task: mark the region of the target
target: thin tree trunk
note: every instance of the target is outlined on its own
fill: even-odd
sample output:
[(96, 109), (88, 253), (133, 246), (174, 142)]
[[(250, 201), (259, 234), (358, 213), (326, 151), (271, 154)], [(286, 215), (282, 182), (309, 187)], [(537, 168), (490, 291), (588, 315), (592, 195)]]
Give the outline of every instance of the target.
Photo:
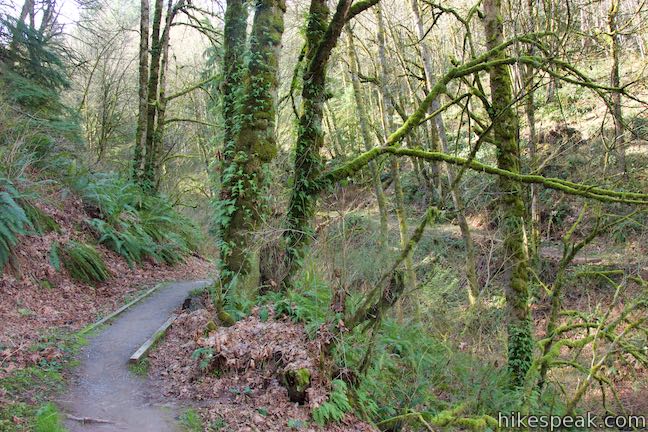
[(162, 52), (162, 42), (160, 34), (162, 18), (163, 0), (155, 0), (155, 5), (151, 36), (151, 52), (149, 76), (147, 94), (148, 98), (146, 122), (145, 144), (144, 151), (144, 166), (142, 180), (142, 187), (149, 193), (154, 193), (155, 183), (155, 140), (154, 136), (155, 132), (155, 122), (158, 104), (158, 95), (160, 67)]
[[(456, 183), (456, 177), (453, 169), (445, 164), (441, 164), (441, 169), (447, 179), (451, 197), (455, 208), (457, 220), (460, 228), (466, 251), (466, 256), (465, 267), (468, 284), (468, 298), (470, 304), (475, 304), (479, 295), (480, 290), (477, 273), (477, 267), (475, 247), (464, 212), (464, 201)], [(411, 0), (411, 6), (415, 20), (418, 36), (420, 40), (419, 45), (428, 88), (431, 89), (434, 85), (431, 57), (426, 45), (423, 40), (425, 36), (425, 32), (419, 9), (418, 0)], [(448, 140), (443, 118), (441, 114), (437, 114), (434, 118), (437, 133), (439, 141), (441, 152), (448, 153)], [(439, 98), (433, 100), (428, 112), (433, 112), (440, 109)]]
[(166, 95), (166, 76), (168, 71), (169, 61), (170, 37), (170, 33), (173, 21), (177, 12), (184, 4), (184, 0), (179, 0), (174, 7), (171, 0), (168, 0), (166, 20), (165, 26), (161, 37), (162, 43), (162, 51), (158, 95), (158, 103), (153, 147), (154, 151), (154, 170), (155, 176), (154, 178), (155, 190), (159, 189), (160, 176), (163, 162), (160, 158), (162, 153), (167, 102)]
[(346, 149), (343, 144), (344, 138), (340, 132), (340, 128), (338, 128), (338, 122), (334, 110), (331, 109), (330, 105), (327, 100), (325, 103), (325, 107), (328, 112), (331, 118), (326, 120), (329, 127), (329, 131), (331, 135), (331, 140), (333, 143), (337, 143), (336, 153), (342, 157), (346, 156)]
[[(620, 60), (620, 50), (619, 35), (617, 27), (617, 18), (619, 11), (619, 0), (611, 0), (610, 7), (608, 14), (608, 30), (610, 38), (610, 55), (612, 60), (612, 64), (610, 74), (610, 86), (617, 88), (620, 86), (619, 66)], [(618, 92), (612, 92), (612, 98), (613, 112), (615, 131), (615, 137), (614, 141), (618, 159), (618, 167), (625, 177), (627, 170), (625, 152), (625, 129), (623, 123), (621, 100), (621, 94)]]
[[(395, 130), (393, 122), (394, 109), (391, 97), (388, 93), (387, 85), (388, 77), (388, 69), (385, 51), (385, 30), (381, 7), (377, 6), (375, 10), (376, 12), (378, 24), (378, 34), (379, 60), (381, 73), (380, 82), (380, 88), (382, 103), (382, 117), (384, 140), (386, 141), (390, 131)], [(391, 158), (391, 171), (394, 189), (395, 210), (399, 225), (399, 233), (401, 250), (405, 250), (409, 241), (408, 225), (403, 192), (400, 180), (400, 165), (397, 158)], [(417, 286), (416, 275), (413, 267), (412, 256), (410, 252), (406, 257), (404, 261), (406, 272), (405, 284), (409, 291)]]
[[(528, 125), (528, 139), (530, 162), (532, 170), (535, 170), (538, 163), (537, 158), (537, 139), (535, 115), (535, 109), (534, 71), (532, 65), (527, 65), (523, 67), (525, 88), (526, 93), (525, 102), (525, 113)], [(531, 262), (537, 261), (541, 240), (540, 235), (540, 219), (539, 196), (539, 187), (534, 184), (530, 186), (530, 196), (531, 200), (530, 211), (530, 240)], [(535, 16), (534, 4), (534, 0), (527, 0), (527, 8), (529, 23), (529, 33), (536, 31), (537, 27)], [(529, 55), (533, 56), (535, 53), (534, 45), (530, 45), (529, 50)]]
[[(355, 106), (360, 126), (362, 139), (366, 150), (370, 150), (373, 146), (371, 136), (369, 129), (369, 123), (365, 109), (366, 105), (358, 77), (359, 67), (356, 52), (353, 41), (353, 33), (347, 24), (346, 29), (348, 44), (348, 52), (351, 70), (351, 77), (355, 100)], [(373, 160), (369, 165), (372, 177), (372, 181), (379, 209), (380, 225), (380, 243), (381, 247), (385, 247), (387, 243), (388, 229), (388, 217), (385, 197), (379, 171), (376, 163)]]
[[(508, 310), (508, 367), (511, 373), (512, 384), (517, 387), (522, 386), (532, 361), (534, 343), (528, 303), (528, 259), (526, 255), (524, 235), (525, 208), (521, 184), (505, 177), (499, 177), (499, 187), (501, 195), (499, 204), (504, 241), (505, 258), (508, 265), (505, 293)], [(497, 146), (497, 167), (515, 173), (520, 173), (520, 162), (517, 135), (517, 119), (515, 111), (511, 108), (512, 92), (510, 75), (507, 65), (491, 67), (489, 72), (492, 104), (494, 115), (493, 139)], [(487, 48), (492, 49), (503, 42), (503, 26), (501, 0), (484, 0), (484, 24)], [(506, 53), (499, 53), (498, 57), (503, 58)]]

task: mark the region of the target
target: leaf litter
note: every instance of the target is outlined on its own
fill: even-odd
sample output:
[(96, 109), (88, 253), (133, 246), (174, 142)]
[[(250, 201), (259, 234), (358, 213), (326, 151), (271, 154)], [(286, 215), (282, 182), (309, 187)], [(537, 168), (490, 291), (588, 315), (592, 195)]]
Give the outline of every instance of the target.
[[(149, 373), (161, 390), (162, 396), (177, 398), (197, 408), (206, 430), (223, 430), (244, 432), (300, 430), (304, 431), (359, 432), (378, 431), (348, 412), (340, 423), (332, 423), (323, 427), (311, 422), (310, 411), (327, 400), (331, 382), (321, 374), (319, 366), (320, 346), (318, 339), (309, 340), (302, 325), (294, 323), (284, 317), (260, 318), (259, 309), (255, 308), (251, 315), (230, 327), (216, 327), (213, 322), (215, 312), (209, 307), (180, 314), (164, 339), (149, 356)], [(307, 368), (311, 374), (311, 384), (307, 391), (307, 401), (303, 404), (290, 401), (287, 390), (281, 382), (285, 371)]]

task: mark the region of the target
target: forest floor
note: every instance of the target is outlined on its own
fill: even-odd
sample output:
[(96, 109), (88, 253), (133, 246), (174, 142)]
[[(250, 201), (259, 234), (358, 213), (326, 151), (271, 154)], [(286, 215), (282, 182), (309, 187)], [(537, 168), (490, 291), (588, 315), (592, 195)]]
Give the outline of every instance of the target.
[(115, 322), (89, 341), (88, 345), (79, 353), (80, 365), (73, 372), (69, 391), (58, 401), (64, 412), (74, 417), (106, 420), (111, 423), (99, 423), (91, 421), (85, 424), (78, 421), (68, 419), (66, 426), (70, 432), (116, 430), (124, 430), (162, 432), (179, 430), (176, 419), (178, 408), (172, 404), (166, 404), (149, 391), (152, 387), (144, 378), (136, 376), (128, 367), (128, 360), (131, 354), (177, 309), (193, 290), (206, 286), (206, 281), (195, 282), (173, 283), (161, 289), (117, 318)]

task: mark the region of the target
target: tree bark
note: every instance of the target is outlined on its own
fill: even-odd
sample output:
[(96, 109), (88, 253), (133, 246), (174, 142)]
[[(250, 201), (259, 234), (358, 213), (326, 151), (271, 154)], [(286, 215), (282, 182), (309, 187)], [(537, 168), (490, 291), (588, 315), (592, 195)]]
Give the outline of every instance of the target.
[[(608, 15), (608, 31), (610, 39), (610, 54), (612, 62), (610, 73), (610, 86), (616, 88), (620, 87), (619, 65), (620, 67), (620, 50), (619, 35), (617, 27), (617, 19), (619, 11), (619, 0), (611, 0)], [(612, 100), (613, 113), (615, 131), (614, 140), (614, 144), (617, 154), (617, 159), (618, 168), (625, 177), (627, 173), (625, 150), (625, 129), (623, 123), (621, 100), (621, 95), (618, 91), (611, 94)]]
[(157, 113), (160, 67), (162, 52), (162, 42), (160, 35), (162, 18), (163, 0), (155, 0), (155, 4), (151, 35), (151, 52), (148, 87), (147, 92), (148, 101), (147, 105), (143, 169), (141, 184), (144, 190), (148, 193), (153, 193), (155, 186), (155, 140), (154, 136), (155, 132), (155, 121)]
[(320, 175), (323, 163), (320, 154), (323, 143), (322, 117), (324, 103), (327, 97), (325, 89), (326, 71), (331, 53), (338, 40), (344, 25), (348, 19), (352, 0), (339, 0), (334, 16), (329, 20), (330, 11), (327, 0), (311, 0), (307, 21), (306, 36), (307, 51), (304, 60), (305, 64), (302, 76), (303, 87), (302, 92), (302, 112), (298, 121), (298, 134), (295, 155), (293, 188), (287, 214), (287, 230), (285, 235), (287, 243), (286, 256), (286, 277), (281, 285), (283, 289), (290, 287), (293, 278), (299, 269), (307, 246), (312, 236), (311, 222), (315, 208), (318, 193), (316, 181)]
[[(510, 371), (513, 385), (520, 388), (524, 383), (526, 374), (531, 364), (534, 346), (528, 301), (528, 260), (525, 247), (525, 207), (521, 184), (511, 179), (499, 177), (500, 198), (499, 207), (504, 239), (505, 259), (509, 264), (505, 289), (508, 311), (508, 367)], [(520, 173), (520, 162), (517, 138), (517, 115), (511, 106), (512, 98), (512, 88), (509, 70), (506, 65), (497, 65), (489, 69), (491, 93), (491, 102), (494, 113), (493, 138), (497, 146), (497, 167), (515, 173)], [(484, 24), (487, 48), (492, 49), (503, 42), (503, 24), (501, 0), (484, 0)], [(503, 58), (506, 54), (499, 52), (496, 57)]]
[[(278, 63), (284, 26), (285, 0), (258, 0), (256, 5), (250, 41), (250, 52), (239, 125), (234, 118), (228, 133), (233, 145), (227, 145), (227, 165), (221, 174), (221, 188), (219, 206), (221, 280), (230, 289), (234, 289), (248, 297), (256, 295), (260, 283), (259, 262), (253, 244), (255, 231), (267, 211), (264, 199), (267, 182), (266, 173), (268, 165), (277, 153), (275, 134), (276, 103), (278, 82)], [(240, 45), (245, 22), (241, 6), (243, 2), (229, 2), (235, 9), (230, 11), (227, 33), (236, 35), (236, 40), (230, 48)], [(229, 74), (229, 85), (236, 85), (237, 78)], [(236, 114), (236, 108), (228, 105), (228, 112)], [(237, 55), (229, 51), (226, 58), (231, 59), (230, 55)], [(235, 74), (238, 66), (229, 71)], [(236, 98), (236, 93), (227, 96)], [(235, 103), (233, 98), (227, 103)]]
[[(523, 79), (526, 93), (524, 109), (528, 125), (528, 139), (530, 162), (531, 167), (534, 172), (538, 163), (537, 156), (537, 139), (535, 115), (535, 108), (534, 71), (532, 66), (528, 64), (521, 67), (524, 75)], [(537, 185), (530, 185), (530, 192), (531, 203), (530, 208), (530, 244), (531, 262), (537, 263), (541, 239), (540, 232), (540, 221), (539, 194)], [(537, 25), (535, 15), (534, 0), (527, 0), (527, 8), (529, 23), (528, 33), (535, 32)], [(532, 44), (529, 48), (529, 56), (535, 55), (535, 49)]]

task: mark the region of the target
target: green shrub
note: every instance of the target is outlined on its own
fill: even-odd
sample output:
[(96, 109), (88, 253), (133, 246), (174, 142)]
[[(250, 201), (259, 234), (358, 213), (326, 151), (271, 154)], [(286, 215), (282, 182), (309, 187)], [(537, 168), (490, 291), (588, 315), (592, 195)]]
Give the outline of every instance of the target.
[(56, 232), (60, 231), (60, 226), (53, 218), (29, 201), (23, 199), (22, 206), (36, 233), (40, 235), (51, 232), (56, 231)]
[(101, 282), (106, 280), (110, 277), (110, 273), (103, 260), (94, 247), (74, 241), (71, 241), (63, 247), (62, 262), (64, 266), (72, 277), (79, 281), (90, 284), (94, 282)]
[(92, 227), (97, 235), (99, 243), (104, 245), (126, 259), (130, 267), (133, 267), (135, 263), (140, 263), (145, 256), (155, 256), (155, 245), (150, 237), (142, 235), (136, 231), (132, 232), (131, 228), (128, 224), (120, 223), (122, 230), (116, 228), (103, 220), (95, 218), (89, 221), (90, 226)]

